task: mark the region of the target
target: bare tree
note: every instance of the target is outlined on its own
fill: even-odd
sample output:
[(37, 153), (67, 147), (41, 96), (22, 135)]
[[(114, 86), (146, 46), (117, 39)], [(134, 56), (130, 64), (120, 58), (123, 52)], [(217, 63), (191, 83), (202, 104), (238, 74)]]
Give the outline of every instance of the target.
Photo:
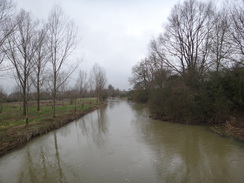
[(217, 73), (220, 69), (226, 67), (226, 63), (230, 58), (233, 51), (232, 45), (229, 40), (231, 36), (230, 31), (230, 23), (228, 19), (228, 10), (224, 9), (220, 10), (222, 11), (216, 11), (213, 29), (212, 32), (212, 38), (210, 58), (211, 58), (211, 64), (214, 69)]
[(7, 96), (7, 95), (1, 86), (0, 87), (0, 112), (1, 114), (3, 110), (3, 106), (2, 103), (5, 102), (6, 102)]
[(78, 92), (79, 97), (85, 96), (84, 95), (86, 92), (88, 87), (87, 76), (86, 72), (85, 72), (81, 70), (80, 69), (79, 73), (76, 83), (75, 87)]
[(208, 68), (207, 60), (209, 55), (211, 43), (211, 32), (213, 28), (213, 13), (214, 15), (213, 7), (211, 3), (206, 3), (200, 2), (196, 0), (186, 0), (182, 4), (178, 4), (172, 9), (171, 14), (168, 19), (168, 24), (165, 25), (165, 30), (164, 34), (159, 37), (158, 41), (153, 42), (152, 49), (156, 55), (162, 59), (169, 67), (183, 76), (191, 80), (189, 83), (194, 83), (200, 77), (205, 73)]
[(46, 30), (45, 28), (41, 28), (41, 29), (37, 31), (36, 36), (36, 41), (37, 47), (36, 52), (33, 59), (33, 72), (31, 76), (31, 80), (36, 90), (37, 107), (37, 111), (40, 111), (40, 105), (41, 95), (41, 91), (45, 83), (44, 83), (46, 80), (47, 79), (45, 73), (45, 67), (47, 63), (47, 53), (48, 55), (46, 44), (47, 43)]
[(28, 91), (30, 75), (32, 70), (33, 64), (33, 60), (37, 47), (35, 36), (36, 32), (35, 28), (37, 24), (37, 23), (32, 20), (29, 13), (23, 10), (21, 10), (21, 11), (16, 18), (16, 20), (18, 23), (16, 31), (8, 38), (7, 43), (5, 48), (7, 57), (11, 62), (15, 70), (15, 77), (17, 82), (21, 88), (22, 93), (23, 107), (23, 115), (26, 115), (26, 125), (28, 125), (28, 115), (27, 111), (28, 97)]
[[(50, 61), (52, 69), (52, 83), (53, 83), (51, 91), (52, 91), (53, 105), (53, 117), (57, 116), (56, 115), (56, 97), (58, 89), (61, 85), (57, 85), (57, 80), (59, 76), (62, 71), (64, 64), (75, 48), (77, 44), (77, 29), (72, 21), (65, 17), (63, 10), (59, 6), (55, 6), (52, 10), (49, 16), (48, 21), (47, 29), (48, 41), (48, 49), (50, 53)], [(73, 69), (69, 73), (66, 78), (62, 79), (64, 83), (70, 75), (74, 70), (75, 68)]]
[(231, 32), (232, 36), (232, 42), (234, 46), (236, 51), (236, 57), (238, 58), (233, 60), (236, 61), (241, 64), (244, 65), (244, 0), (239, 0), (241, 1), (238, 5), (236, 4), (233, 8), (231, 12), (231, 22), (232, 28)]
[(165, 74), (167, 69), (168, 68), (166, 64), (164, 64), (164, 60), (161, 60), (156, 54), (150, 53), (152, 54), (142, 60), (136, 65), (132, 68), (132, 72), (133, 76), (129, 79), (130, 84), (133, 85), (138, 88), (145, 90), (149, 90), (155, 88), (159, 88), (163, 87), (164, 77)]
[(57, 85), (58, 91), (57, 91), (59, 94), (59, 98), (62, 99), (64, 98), (64, 95), (68, 88), (68, 86), (67, 88), (69, 82), (69, 78), (68, 74), (70, 74), (64, 71), (62, 71), (59, 75), (57, 79)]
[(148, 69), (150, 69), (147, 64), (149, 64), (149, 62), (148, 58), (146, 58), (140, 62), (133, 67), (132, 70), (133, 77), (129, 78), (129, 80), (130, 84), (134, 84), (135, 87), (138, 88), (145, 90), (149, 88), (149, 85), (152, 80), (152, 76)]
[(90, 79), (92, 86), (92, 87), (95, 91), (97, 99), (97, 102), (101, 102), (103, 101), (104, 89), (107, 81), (106, 76), (105, 70), (101, 68), (98, 64), (94, 64), (94, 65), (91, 71), (90, 75)]
[[(1, 0), (0, 3), (0, 66), (3, 67), (3, 62), (5, 58), (5, 54), (4, 53), (5, 51), (3, 46), (6, 41), (8, 38), (14, 31), (16, 27), (16, 22), (12, 21), (12, 18), (15, 12), (15, 4), (10, 0)], [(4, 67), (5, 68), (0, 68), (0, 70), (4, 70), (9, 68), (8, 67)]]

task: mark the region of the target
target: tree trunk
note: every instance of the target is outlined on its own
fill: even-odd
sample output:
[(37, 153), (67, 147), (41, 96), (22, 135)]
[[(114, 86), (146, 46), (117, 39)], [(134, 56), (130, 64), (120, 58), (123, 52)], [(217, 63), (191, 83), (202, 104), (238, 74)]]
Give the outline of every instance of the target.
[(56, 116), (56, 93), (54, 93), (53, 96), (53, 118), (57, 117)]
[(40, 111), (40, 92), (38, 88), (37, 97), (37, 111)]
[(40, 74), (38, 71), (37, 80), (37, 111), (40, 111)]
[(23, 114), (25, 117), (25, 122), (27, 128), (28, 126), (28, 109), (27, 111), (28, 107), (28, 103), (27, 94), (26, 88), (27, 87), (23, 88)]
[(25, 116), (27, 113), (27, 109), (26, 111), (27, 105), (27, 100), (26, 91), (26, 87), (24, 87), (23, 90), (23, 115)]
[(57, 117), (56, 116), (56, 95), (57, 91), (56, 84), (56, 73), (54, 73), (54, 81), (53, 96), (53, 118)]

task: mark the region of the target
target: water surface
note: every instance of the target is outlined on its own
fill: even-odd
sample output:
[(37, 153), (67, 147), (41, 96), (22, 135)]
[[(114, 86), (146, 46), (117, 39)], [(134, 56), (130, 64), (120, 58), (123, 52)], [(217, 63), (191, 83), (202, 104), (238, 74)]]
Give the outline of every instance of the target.
[(85, 116), (78, 120), (71, 123), (60, 129), (34, 139), (23, 148), (8, 154), (0, 158), (0, 183), (37, 183), (41, 182), (50, 183), (60, 182), (67, 183), (77, 182), (92, 183), (119, 183), (128, 182), (139, 183), (200, 182), (226, 182), (235, 183), (243, 182), (244, 178), (244, 145), (232, 139), (222, 137), (208, 131), (205, 127), (197, 126), (190, 126), (159, 121), (148, 118), (148, 111), (146, 107), (142, 105), (120, 100), (109, 100), (108, 105)]

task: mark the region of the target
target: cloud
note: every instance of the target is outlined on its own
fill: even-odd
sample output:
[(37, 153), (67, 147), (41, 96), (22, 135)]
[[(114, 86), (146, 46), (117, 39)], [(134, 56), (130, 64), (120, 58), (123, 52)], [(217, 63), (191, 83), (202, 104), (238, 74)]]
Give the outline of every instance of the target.
[(155, 38), (162, 29), (162, 25), (166, 20), (174, 4), (178, 2), (178, 0), (165, 1), (151, 0), (126, 0), (122, 1), (112, 0), (48, 0), (18, 0), (18, 7), (19, 7), (32, 12), (35, 17), (46, 19), (52, 7), (56, 4), (60, 4), (63, 8), (65, 13), (72, 19), (79, 28), (79, 36), (81, 37), (81, 41), (76, 51), (76, 56), (84, 58), (84, 62), (81, 64), (80, 68), (86, 71), (90, 70), (94, 63), (97, 63), (106, 70), (108, 80), (108, 84), (112, 84), (115, 88), (125, 89), (129, 88), (128, 78), (131, 74), (131, 68), (139, 61), (147, 55), (148, 49), (148, 44), (153, 35)]

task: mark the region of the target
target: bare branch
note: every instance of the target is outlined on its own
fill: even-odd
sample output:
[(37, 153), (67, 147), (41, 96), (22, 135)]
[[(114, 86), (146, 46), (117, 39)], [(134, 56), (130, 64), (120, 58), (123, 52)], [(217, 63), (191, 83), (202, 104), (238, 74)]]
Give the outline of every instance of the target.
[[(62, 69), (64, 64), (67, 60), (67, 59), (72, 53), (76, 47), (77, 43), (77, 29), (72, 21), (67, 18), (64, 14), (62, 8), (59, 6), (55, 6), (52, 10), (49, 16), (47, 27), (48, 43), (48, 49), (50, 53), (49, 57), (52, 68), (52, 81), (53, 85), (52, 85), (53, 107), (53, 117), (55, 117), (56, 98), (57, 92), (58, 88), (62, 85), (57, 83), (57, 80), (62, 72)], [(63, 82), (61, 82), (61, 83), (65, 82), (68, 78), (74, 71), (77, 67), (76, 65), (67, 75), (67, 77), (63, 78)]]

